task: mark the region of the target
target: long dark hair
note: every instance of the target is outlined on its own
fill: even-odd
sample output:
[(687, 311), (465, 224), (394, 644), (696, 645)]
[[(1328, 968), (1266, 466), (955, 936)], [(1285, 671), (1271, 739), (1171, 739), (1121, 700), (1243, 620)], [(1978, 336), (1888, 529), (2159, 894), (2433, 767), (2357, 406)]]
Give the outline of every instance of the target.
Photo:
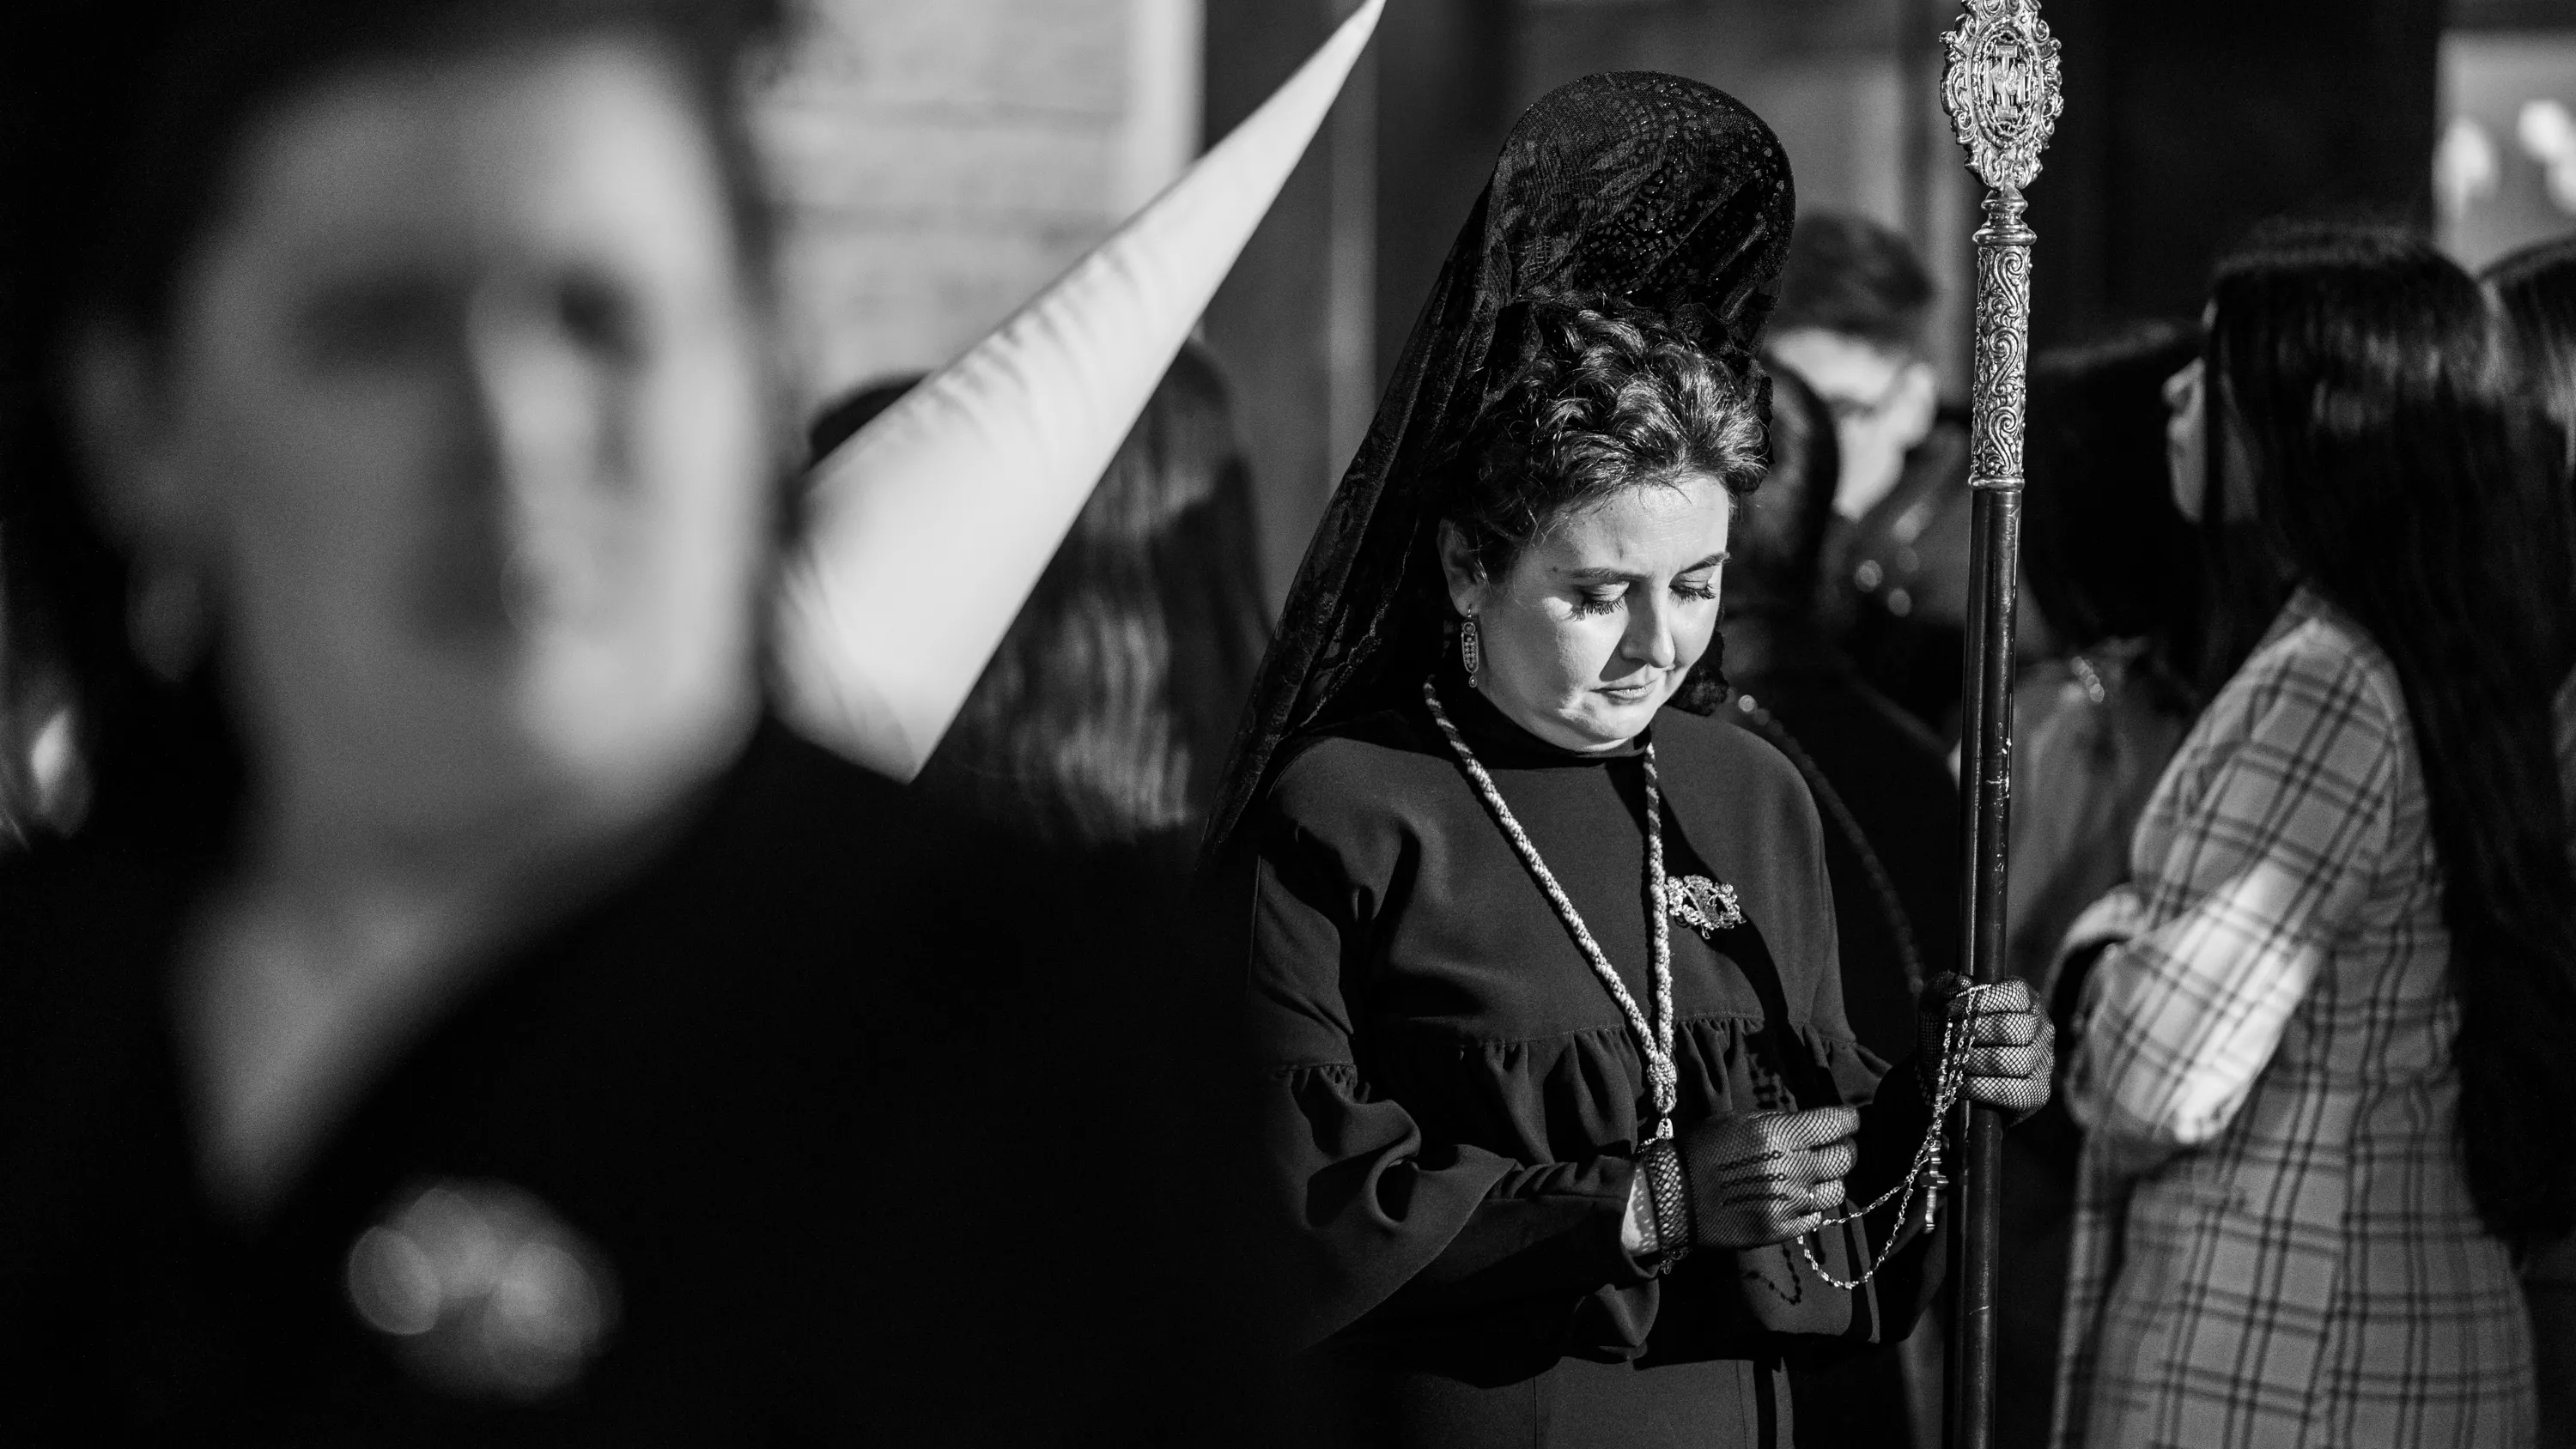
[(1269, 633), (1257, 571), (1248, 465), (1233, 424), (1227, 389), (1211, 357), (1194, 343), (1181, 352), (1033, 591), (923, 775), (922, 788), (1049, 843), (1079, 846), (1164, 839), (1181, 851), (1193, 846), (1215, 792), (1228, 743)]
[(2551, 444), (2499, 362), (2496, 328), (2476, 283), (2429, 245), (2401, 233), (2340, 229), (2275, 234), (2218, 270), (2207, 347), (2213, 435), (2225, 417), (2247, 446), (2258, 523), (2286, 570), (2352, 616), (2387, 655), (2399, 679), (2426, 786), (2461, 1021), (2453, 1053), (2461, 1082), (2459, 1128), (2472, 1195), (2489, 1230), (2519, 1241), (2576, 1227), (2576, 1050), (2576, 901), (2549, 706), (2568, 665), (2561, 606), (2571, 557)]
[(67, 695), (97, 797), (89, 821), (196, 853), (217, 848), (240, 801), (242, 758), (210, 663), (175, 683), (145, 667), (128, 636), (128, 596), (134, 563), (93, 517), (64, 421), (60, 358), (78, 324), (106, 320), (149, 339), (163, 331), (187, 258), (222, 205), (235, 151), (262, 117), (299, 89), (347, 68), (611, 33), (655, 43), (680, 73), (717, 149), (750, 281), (766, 290), (769, 229), (764, 194), (739, 102), (748, 59), (769, 44), (782, 20), (780, 0), (149, 0), (109, 8), (74, 0), (24, 0), (0, 62), (0, 192), (35, 221), (0, 227), (0, 627), (0, 742), (13, 778), (26, 764), (9, 720), (30, 718), (29, 693)]
[(2576, 236), (2568, 236), (2523, 249), (2492, 264), (2480, 278), (2510, 325), (2520, 364), (2571, 453), (2576, 455)]

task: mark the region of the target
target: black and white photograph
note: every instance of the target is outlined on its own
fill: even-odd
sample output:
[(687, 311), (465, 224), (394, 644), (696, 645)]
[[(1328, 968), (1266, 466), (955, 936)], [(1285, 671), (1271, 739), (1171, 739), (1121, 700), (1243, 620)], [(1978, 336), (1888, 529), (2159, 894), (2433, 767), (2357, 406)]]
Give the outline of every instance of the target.
[(0, 1446), (884, 1445), (904, 1449), (2576, 1449), (2576, 0), (14, 0), (0, 16)]

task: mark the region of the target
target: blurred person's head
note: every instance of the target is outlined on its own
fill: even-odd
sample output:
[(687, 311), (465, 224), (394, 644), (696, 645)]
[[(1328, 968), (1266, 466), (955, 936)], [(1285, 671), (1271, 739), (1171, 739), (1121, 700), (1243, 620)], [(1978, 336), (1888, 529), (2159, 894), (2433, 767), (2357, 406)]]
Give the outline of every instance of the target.
[(2576, 464), (2576, 236), (2567, 236), (2524, 249), (2491, 264), (2480, 281), (2496, 301), (2515, 339), (2518, 359), (2563, 439), (2571, 464)]
[(1813, 618), (1821, 597), (1822, 557), (1832, 518), (1839, 457), (1834, 418), (1824, 403), (1795, 373), (1783, 370), (1771, 375), (1767, 465), (1758, 491), (1746, 497), (1733, 523), (1722, 595), (1724, 616), (1731, 620), (1803, 620)]
[(1622, 303), (1529, 302), (1519, 361), (1491, 395), (1439, 486), (1437, 549), (1451, 607), (1481, 645), (1475, 685), (1508, 719), (1548, 743), (1586, 753), (1616, 748), (1641, 732), (1691, 673), (1715, 637), (1734, 499), (1762, 481), (1763, 389), (1760, 367), (1739, 352), (1713, 356), (1678, 336), (1669, 320)]
[(1922, 354), (1922, 331), (1935, 294), (1931, 280), (1908, 240), (1890, 228), (1850, 214), (1822, 213), (1799, 218), (1779, 281), (1779, 302), (1771, 320), (1766, 349), (1785, 367), (1796, 372), (1826, 403), (1836, 419), (1842, 466), (1834, 507), (1846, 518), (1859, 518), (1896, 486), (1908, 453), (1929, 434), (1938, 414), (1938, 378)]
[[(1231, 735), (1268, 634), (1256, 555), (1250, 475), (1223, 378), (1206, 349), (1185, 345), (1058, 549), (921, 776), (921, 788), (1044, 841), (1077, 846), (1165, 839), (1187, 849), (1205, 820)], [(901, 382), (870, 389), (826, 417), (851, 431), (902, 393)], [(817, 457), (830, 449), (818, 429)]]
[(2197, 649), (2201, 546), (2190, 521), (2176, 508), (2168, 461), (2166, 388), (2175, 375), (2199, 358), (2200, 329), (2175, 322), (2136, 325), (2090, 343), (2042, 352), (2030, 367), (2023, 566), (2033, 601), (2062, 645), (2079, 651), (2112, 639), (2149, 638), (2181, 652)]
[(2567, 670), (2565, 595), (2570, 559), (2556, 448), (2500, 354), (2498, 327), (2476, 283), (2428, 243), (2400, 233), (2344, 228), (2277, 231), (2220, 266), (2212, 290), (2204, 357), (2211, 409), (2240, 440), (2253, 516), (2286, 570), (2357, 620), (2394, 664), (2426, 789), (2462, 1019), (2453, 1055), (2461, 1076), (2460, 1127), (2469, 1182), (2484, 1222), (2507, 1239), (2563, 1234), (2576, 1224), (2576, 1149), (2564, 1129), (2576, 1105), (2576, 913), (2550, 699)]
[(477, 840), (494, 854), (633, 815), (727, 758), (756, 707), (761, 604), (786, 456), (768, 322), (766, 230), (736, 101), (743, 57), (775, 19), (759, 0), (233, 0), (161, 7), (130, 83), (92, 71), (31, 98), (93, 122), (94, 149), (30, 144), (13, 160), (72, 212), (50, 255), (22, 244), (9, 271), (61, 289), (31, 332), (78, 462), (53, 451), (44, 418), (12, 437), (11, 517), (33, 523), (76, 680), (111, 738), (191, 692), (208, 705), (196, 723), (235, 740), (261, 827), (306, 853), (356, 847), (424, 855)]

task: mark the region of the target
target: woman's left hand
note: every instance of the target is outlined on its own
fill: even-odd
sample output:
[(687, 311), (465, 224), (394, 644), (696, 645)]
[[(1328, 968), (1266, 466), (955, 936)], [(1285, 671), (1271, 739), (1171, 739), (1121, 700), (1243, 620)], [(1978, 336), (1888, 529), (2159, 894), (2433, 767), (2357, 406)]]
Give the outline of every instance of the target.
[(2037, 1008), (2032, 990), (2022, 980), (2007, 980), (1972, 994), (1967, 978), (1951, 972), (1927, 984), (1918, 1004), (1918, 1067), (1927, 1092), (1937, 1094), (1941, 1052), (1954, 1020), (1958, 1026), (1952, 1049), (1965, 1053), (1963, 1094), (1967, 1100), (2004, 1111), (2014, 1124), (2024, 1120), (2046, 1103), (2052, 1091), (2054, 1065), (2053, 1024)]

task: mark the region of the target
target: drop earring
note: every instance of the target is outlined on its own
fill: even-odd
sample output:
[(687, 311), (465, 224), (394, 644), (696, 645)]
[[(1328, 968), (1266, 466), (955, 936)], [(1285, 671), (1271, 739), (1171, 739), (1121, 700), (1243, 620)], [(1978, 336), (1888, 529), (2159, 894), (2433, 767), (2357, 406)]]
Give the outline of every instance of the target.
[(1462, 660), (1471, 688), (1476, 687), (1481, 673), (1482, 649), (1477, 615), (1470, 613), (1464, 619), (1461, 632), (1460, 646)]

